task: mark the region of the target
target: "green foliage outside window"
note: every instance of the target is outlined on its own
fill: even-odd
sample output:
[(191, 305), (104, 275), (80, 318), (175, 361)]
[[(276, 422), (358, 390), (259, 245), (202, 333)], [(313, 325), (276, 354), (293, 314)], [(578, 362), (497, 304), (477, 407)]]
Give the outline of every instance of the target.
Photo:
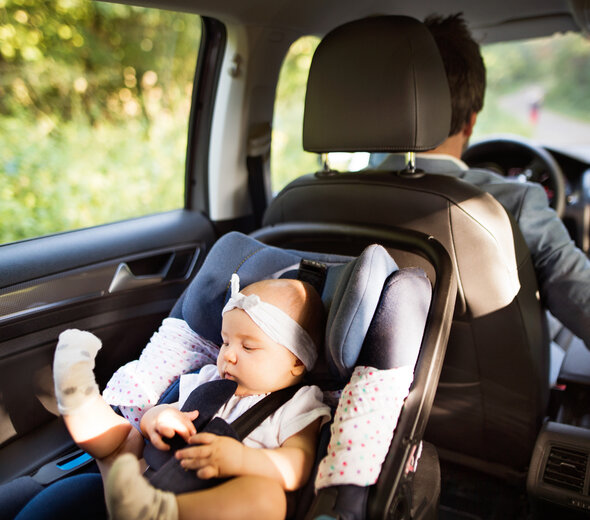
[(304, 173), (316, 171), (319, 164), (317, 154), (303, 152), (302, 140), (303, 111), (307, 79), (312, 57), (315, 50), (320, 41), (318, 37), (308, 36), (299, 39), (291, 47), (284, 61), (280, 74), (277, 90), (273, 124), (271, 164), (271, 171), (272, 191), (277, 192), (290, 181)]
[(189, 112), (195, 65), (200, 39), (200, 18), (194, 15), (82, 0), (0, 0), (0, 200), (0, 243), (85, 227), (182, 207), (184, 202), (184, 167)]

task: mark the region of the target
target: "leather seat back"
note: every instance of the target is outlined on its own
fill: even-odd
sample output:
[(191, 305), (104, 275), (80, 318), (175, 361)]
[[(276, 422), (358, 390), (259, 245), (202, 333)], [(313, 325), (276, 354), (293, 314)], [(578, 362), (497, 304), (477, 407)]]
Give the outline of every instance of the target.
[[(456, 309), (438, 390), (426, 435), (442, 453), (484, 469), (497, 468), (498, 463), (508, 471), (525, 469), (548, 401), (548, 343), (533, 265), (520, 231), (504, 208), (490, 195), (459, 179), (423, 172), (362, 171), (357, 173), (325, 171), (303, 176), (290, 184), (271, 202), (263, 221), (264, 226), (293, 222), (324, 222), (403, 227), (432, 235), (443, 244), (452, 258), (458, 281)], [(390, 16), (365, 19), (337, 28), (320, 43), (313, 59), (307, 91), (304, 127), (304, 148), (323, 154), (331, 151), (414, 152), (434, 148), (448, 136), (450, 117), (450, 98), (442, 61), (428, 29), (420, 22), (405, 17)], [(434, 276), (420, 256), (402, 251), (392, 252), (400, 266), (418, 265)]]

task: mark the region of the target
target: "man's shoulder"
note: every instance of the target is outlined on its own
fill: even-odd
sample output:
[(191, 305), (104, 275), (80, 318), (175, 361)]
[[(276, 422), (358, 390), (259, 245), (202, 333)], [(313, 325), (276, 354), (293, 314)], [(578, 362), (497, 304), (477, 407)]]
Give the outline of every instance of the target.
[(534, 195), (540, 193), (544, 193), (542, 187), (538, 184), (513, 178), (503, 176), (493, 171), (484, 169), (469, 169), (462, 172), (460, 178), (492, 194), (501, 193), (510, 194), (514, 197), (522, 198)]
[(491, 170), (480, 168), (469, 168), (462, 171), (460, 177), (468, 182), (478, 185), (487, 185), (485, 184), (496, 185), (498, 184), (503, 185), (508, 184), (512, 185), (516, 183), (500, 174)]
[[(508, 178), (490, 169), (478, 168), (469, 168), (467, 164), (453, 156), (445, 154), (419, 153), (417, 157), (417, 166), (428, 173), (451, 176), (462, 180), (492, 195), (501, 203), (510, 210), (514, 209), (521, 204), (523, 199), (532, 195), (539, 187), (529, 182), (520, 182), (514, 179)], [(379, 169), (394, 169), (402, 164), (403, 156), (399, 154), (390, 154), (384, 162), (380, 164)]]

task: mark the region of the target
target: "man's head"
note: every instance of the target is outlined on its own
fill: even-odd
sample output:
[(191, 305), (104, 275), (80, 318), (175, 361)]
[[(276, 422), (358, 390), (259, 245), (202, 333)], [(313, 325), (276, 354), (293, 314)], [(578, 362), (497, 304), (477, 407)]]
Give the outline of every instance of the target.
[(475, 116), (483, 107), (486, 78), (486, 72), (478, 43), (474, 40), (465, 22), (461, 13), (445, 17), (433, 15), (426, 18), (424, 22), (431, 32), (436, 42), (443, 60), (448, 79), (452, 104), (452, 118), (449, 136), (453, 136), (464, 131), (466, 124), (471, 134), (471, 128), (475, 122)]

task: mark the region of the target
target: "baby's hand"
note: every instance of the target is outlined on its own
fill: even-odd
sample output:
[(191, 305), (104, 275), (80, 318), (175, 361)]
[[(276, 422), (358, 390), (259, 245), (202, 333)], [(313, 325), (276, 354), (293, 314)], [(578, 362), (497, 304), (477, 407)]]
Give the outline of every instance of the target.
[(198, 478), (207, 479), (218, 477), (228, 477), (240, 475), (242, 470), (245, 446), (240, 442), (230, 437), (216, 435), (209, 433), (200, 433), (190, 437), (188, 443), (197, 445), (178, 450), (175, 455), (182, 467), (188, 470), (196, 470)]
[(141, 421), (141, 428), (142, 432), (150, 441), (155, 447), (161, 450), (169, 450), (170, 446), (162, 438), (172, 438), (177, 434), (187, 442), (197, 432), (193, 423), (200, 413), (197, 410), (189, 412), (182, 412), (170, 405), (161, 405), (153, 408), (144, 414)]

